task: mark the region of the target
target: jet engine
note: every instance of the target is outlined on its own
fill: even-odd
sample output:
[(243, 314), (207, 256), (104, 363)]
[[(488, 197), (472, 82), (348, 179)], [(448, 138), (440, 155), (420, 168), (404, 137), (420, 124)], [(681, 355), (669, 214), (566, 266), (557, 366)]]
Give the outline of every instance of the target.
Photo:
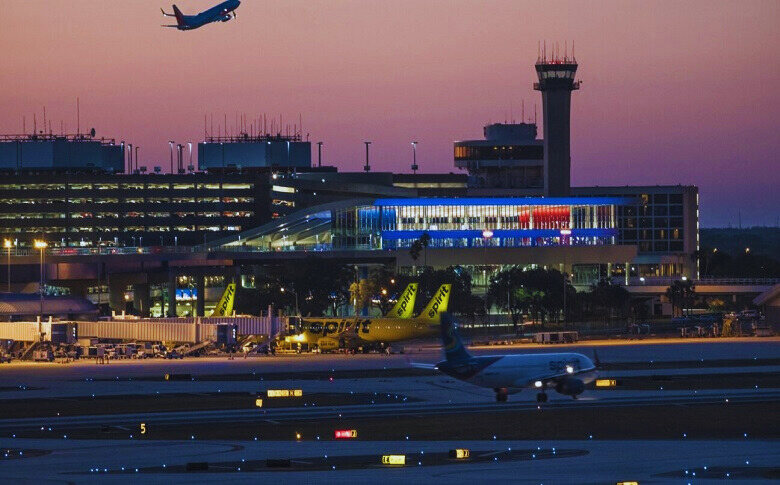
[(222, 22), (226, 22), (232, 19), (233, 17), (230, 15), (225, 15), (221, 20)]
[(558, 393), (565, 395), (569, 395), (575, 397), (580, 394), (584, 391), (584, 382), (579, 379), (568, 377), (557, 382), (555, 389)]

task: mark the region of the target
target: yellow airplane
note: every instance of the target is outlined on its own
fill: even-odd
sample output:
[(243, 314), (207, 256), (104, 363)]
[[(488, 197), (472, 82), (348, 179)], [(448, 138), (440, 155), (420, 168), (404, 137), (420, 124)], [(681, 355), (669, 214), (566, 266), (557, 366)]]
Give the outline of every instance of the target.
[(301, 318), (296, 335), (285, 337), (285, 342), (306, 344), (311, 348), (315, 346), (322, 351), (334, 350), (340, 348), (353, 348), (365, 345), (377, 345), (437, 335), (441, 313), (447, 311), (451, 290), (451, 283), (440, 286), (433, 298), (418, 316), (411, 318), (382, 317), (378, 318), (363, 317), (335, 318)]
[(385, 317), (407, 319), (413, 315), (414, 309), (414, 304), (416, 299), (418, 287), (418, 283), (410, 283), (405, 289), (392, 309), (384, 315)]
[(235, 298), (236, 284), (234, 283), (229, 283), (226, 288), (218, 303), (215, 307), (210, 316), (214, 317), (225, 316), (232, 316)]

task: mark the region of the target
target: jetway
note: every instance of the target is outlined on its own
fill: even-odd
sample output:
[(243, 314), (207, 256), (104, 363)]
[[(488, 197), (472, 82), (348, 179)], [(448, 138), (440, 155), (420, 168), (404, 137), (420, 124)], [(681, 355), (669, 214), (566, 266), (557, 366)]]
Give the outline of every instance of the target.
[(0, 322), (0, 339), (24, 342), (36, 342), (42, 340), (51, 341), (53, 327), (67, 325), (78, 338), (93, 338), (117, 340), (127, 340), (153, 342), (171, 342), (195, 344), (206, 341), (218, 342), (220, 328), (233, 326), (237, 335), (262, 335), (272, 338), (284, 332), (288, 324), (288, 319), (284, 317), (193, 317), (195, 318), (117, 319), (105, 321), (45, 322)]

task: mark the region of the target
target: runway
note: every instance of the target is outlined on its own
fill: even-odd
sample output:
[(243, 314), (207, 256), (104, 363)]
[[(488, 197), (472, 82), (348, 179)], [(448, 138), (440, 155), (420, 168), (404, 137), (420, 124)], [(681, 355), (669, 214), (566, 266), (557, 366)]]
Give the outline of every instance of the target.
[(42, 426), (72, 429), (82, 427), (106, 425), (135, 427), (140, 421), (152, 425), (173, 425), (187, 423), (251, 422), (260, 420), (287, 421), (326, 419), (370, 418), (397, 417), (406, 415), (421, 416), (453, 414), (497, 413), (515, 411), (545, 409), (563, 409), (608, 408), (634, 406), (670, 406), (700, 404), (719, 404), (727, 401), (733, 404), (749, 402), (776, 402), (780, 397), (780, 389), (744, 392), (732, 391), (718, 391), (690, 393), (686, 395), (654, 393), (650, 396), (644, 395), (613, 397), (587, 395), (576, 400), (569, 398), (557, 398), (543, 405), (527, 401), (496, 403), (491, 402), (470, 404), (458, 403), (412, 403), (357, 406), (232, 410), (228, 411), (185, 411), (177, 412), (84, 416), (43, 417), (17, 419), (0, 419), (0, 431), (9, 431)]
[[(596, 345), (601, 359), (611, 365), (600, 376), (625, 380), (622, 388), (586, 390), (577, 401), (550, 391), (550, 402), (537, 405), (534, 390), (512, 395), (507, 403), (496, 403), (493, 390), (480, 388), (431, 371), (410, 368), (410, 362), (432, 363), (441, 359), (437, 347), (411, 347), (406, 355), (291, 355), (230, 360), (220, 358), (112, 362), (108, 365), (15, 363), (0, 366), (0, 406), (18, 416), (0, 418), (0, 481), (102, 482), (124, 481), (138, 467), (136, 482), (196, 483), (230, 479), (296, 482), (394, 482), (502, 480), (523, 483), (573, 483), (599, 483), (635, 480), (645, 483), (687, 482), (685, 471), (721, 481), (727, 472), (754, 482), (774, 476), (780, 457), (778, 405), (779, 339), (699, 339), (625, 343), (609, 341), (565, 346), (507, 346), (472, 349), (475, 354), (576, 351), (588, 354)], [(268, 389), (302, 389), (301, 399), (258, 409), (253, 401)], [(501, 459), (452, 464), (445, 458), (449, 448), (468, 447)], [(377, 397), (377, 403), (316, 405), (327, 395), (334, 399), (352, 393)], [(409, 453), (410, 464), (399, 469), (381, 466), (382, 453)], [(156, 396), (175, 396), (183, 401), (173, 409), (154, 411)], [(356, 442), (334, 441), (335, 429), (357, 429)], [(268, 469), (265, 459), (294, 459), (290, 470)], [(205, 472), (186, 472), (188, 462), (207, 462), (211, 468)], [(102, 402), (124, 402), (126, 413), (100, 407)], [(345, 468), (325, 471), (320, 455)], [(182, 380), (164, 380), (164, 373), (176, 373)], [(67, 405), (69, 415), (57, 415), (57, 407)], [(553, 448), (572, 452), (564, 457), (549, 451)], [(38, 413), (22, 418), (24, 406)]]

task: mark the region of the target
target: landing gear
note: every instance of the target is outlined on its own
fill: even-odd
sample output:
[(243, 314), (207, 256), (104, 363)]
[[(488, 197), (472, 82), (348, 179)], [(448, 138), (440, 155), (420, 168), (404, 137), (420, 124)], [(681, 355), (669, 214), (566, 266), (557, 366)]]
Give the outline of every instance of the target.
[(499, 402), (506, 402), (508, 399), (508, 392), (506, 388), (495, 388), (494, 390), (496, 393), (496, 401)]
[(537, 402), (540, 403), (546, 403), (548, 399), (547, 393), (541, 392), (537, 394)]

